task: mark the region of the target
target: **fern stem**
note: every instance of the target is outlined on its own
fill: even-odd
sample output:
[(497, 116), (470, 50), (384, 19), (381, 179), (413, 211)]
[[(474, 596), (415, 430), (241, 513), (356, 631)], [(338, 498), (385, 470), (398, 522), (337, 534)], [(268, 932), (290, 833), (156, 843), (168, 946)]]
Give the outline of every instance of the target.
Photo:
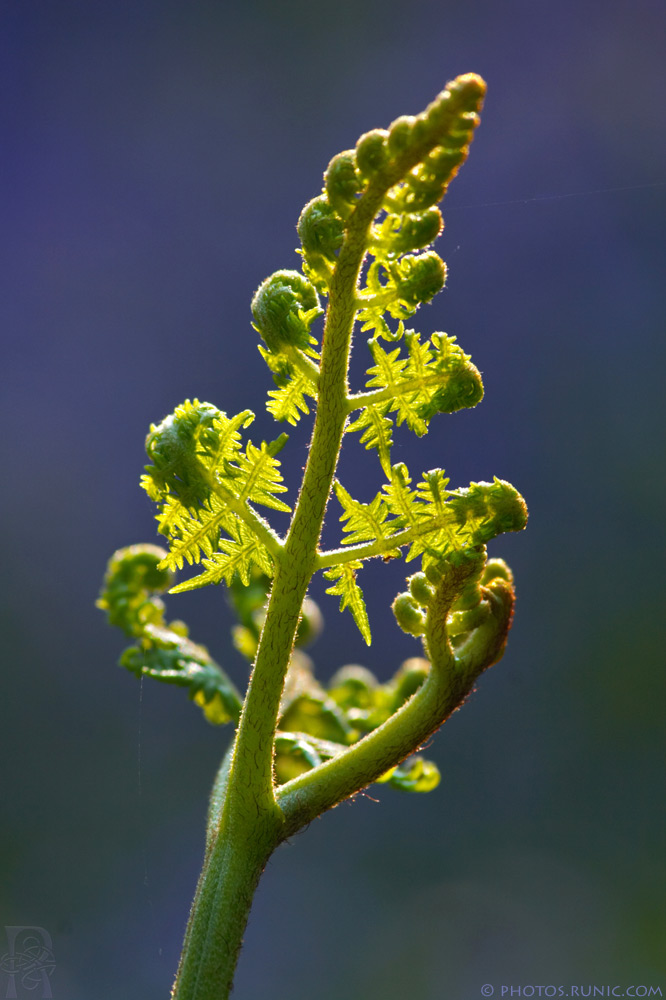
[(429, 386), (436, 387), (440, 386), (444, 380), (440, 372), (431, 375), (402, 381), (397, 385), (390, 385), (385, 388), (372, 391), (353, 394), (348, 397), (347, 404), (348, 414), (360, 408), (390, 400), (395, 400)]
[(363, 560), (384, 555), (411, 543), (417, 538), (451, 526), (451, 517), (443, 515), (439, 515), (431, 518), (424, 519), (418, 524), (366, 544), (352, 545), (341, 548), (320, 553), (317, 562), (317, 567), (323, 569), (357, 560)]
[(342, 753), (281, 786), (278, 793), (278, 803), (286, 816), (285, 836), (290, 836), (323, 812), (370, 784), (417, 750), (461, 703), (473, 684), (473, 679), (455, 671), (452, 658), (449, 670), (432, 670), (426, 682), (413, 698), (381, 726)]
[(352, 330), (356, 312), (355, 290), (365, 251), (367, 230), (379, 206), (380, 196), (376, 195), (367, 204), (361, 199), (348, 228), (331, 284), (319, 379), (319, 399), (308, 460), (292, 522), (277, 565), (265, 621), (237, 733), (217, 831), (210, 834), (207, 855), (195, 898), (172, 1000), (224, 1000), (228, 995), (254, 890), (266, 860), (285, 835), (283, 814), (275, 799), (273, 772), (273, 745), (282, 690), (305, 594), (316, 566), (318, 542), (338, 460), (347, 415), (347, 377)]
[(220, 816), (216, 835), (211, 842), (197, 888), (180, 964), (172, 993), (172, 1000), (227, 1000), (231, 990), (236, 965), (256, 886), (268, 858), (279, 840), (282, 827), (281, 815), (275, 806), (270, 814), (255, 807), (249, 796), (227, 795)]
[(319, 367), (301, 351), (294, 348), (289, 353), (289, 360), (317, 387), (319, 383), (320, 373)]
[[(290, 836), (323, 812), (377, 779), (412, 753), (437, 730), (466, 697), (478, 676), (491, 662), (492, 658), (473, 662), (466, 667), (457, 660), (448, 638), (446, 623), (451, 606), (465, 580), (473, 571), (472, 564), (458, 567), (439, 586), (426, 620), (425, 646), (431, 663), (429, 676), (421, 688), (395, 713), (383, 724), (348, 749), (317, 767), (284, 784), (278, 791), (278, 800), (285, 817), (285, 835)], [(506, 612), (506, 621), (510, 620), (510, 607)], [(498, 631), (502, 630), (506, 623), (501, 622)]]
[(365, 252), (367, 231), (378, 207), (379, 200), (376, 195), (369, 206), (361, 199), (348, 228), (331, 283), (320, 370), (318, 403), (311, 444), (301, 489), (274, 580), (263, 630), (240, 724), (236, 748), (243, 781), (261, 791), (262, 795), (273, 797), (273, 743), (281, 694), (304, 597), (317, 564), (317, 547), (336, 469), (347, 413), (347, 378), (352, 330), (356, 313), (355, 290)]
[(251, 507), (247, 501), (240, 501), (216, 482), (211, 488), (223, 503), (239, 517), (256, 535), (263, 543), (272, 555), (276, 558), (280, 556), (282, 549), (282, 543), (268, 522), (263, 518)]

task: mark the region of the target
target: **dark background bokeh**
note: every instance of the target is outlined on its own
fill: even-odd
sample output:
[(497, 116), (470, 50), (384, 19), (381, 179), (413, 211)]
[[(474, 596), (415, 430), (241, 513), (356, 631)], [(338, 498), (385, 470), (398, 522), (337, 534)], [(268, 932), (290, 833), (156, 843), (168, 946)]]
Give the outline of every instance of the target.
[[(435, 794), (412, 798), (384, 789), (328, 813), (273, 857), (257, 895), (234, 995), (302, 1000), (465, 1000), (496, 984), (648, 984), (666, 989), (663, 776), (663, 370), (664, 52), (666, 16), (662, 2), (456, 2), (192, 2), (25, 0), (1, 5), (3, 390), (1, 408), (3, 564), (2, 781), (0, 925), (39, 925), (50, 931), (55, 953), (54, 996), (76, 1000), (156, 1000), (167, 997), (201, 857), (207, 791), (229, 733), (208, 726), (182, 692), (135, 680), (114, 665), (124, 643), (93, 606), (106, 559), (117, 546), (156, 538), (150, 503), (137, 486), (146, 429), (186, 397), (206, 398), (228, 412), (255, 409), (254, 439), (276, 434), (263, 407), (270, 381), (249, 322), (249, 300), (259, 281), (276, 268), (297, 266), (295, 223), (303, 203), (318, 192), (325, 163), (367, 129), (420, 110), (457, 72), (479, 71), (490, 83), (483, 124), (445, 206), (446, 230), (437, 247), (450, 266), (449, 288), (415, 318), (418, 329), (453, 332), (484, 373), (486, 399), (477, 410), (438, 419), (426, 441), (400, 437), (395, 459), (409, 457), (413, 471), (443, 464), (455, 485), (499, 475), (519, 486), (531, 509), (529, 531), (494, 543), (517, 572), (519, 603), (508, 654), (430, 746), (444, 779)], [(375, 639), (369, 651), (333, 598), (322, 598), (329, 629), (313, 652), (324, 678), (343, 662), (363, 662), (385, 679), (417, 646), (394, 625), (388, 604), (405, 580), (402, 564), (363, 570)], [(242, 683), (245, 667), (228, 639), (229, 617), (221, 588), (172, 598), (169, 605)], [(350, 491), (368, 500), (378, 487), (378, 464), (352, 443), (344, 449), (342, 471)], [(284, 455), (293, 495), (310, 428), (296, 430)]]

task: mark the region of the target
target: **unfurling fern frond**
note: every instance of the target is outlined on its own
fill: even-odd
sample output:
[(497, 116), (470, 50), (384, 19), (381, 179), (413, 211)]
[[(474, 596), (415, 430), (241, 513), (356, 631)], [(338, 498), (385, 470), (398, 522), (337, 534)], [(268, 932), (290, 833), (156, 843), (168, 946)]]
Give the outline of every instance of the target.
[(411, 545), (406, 562), (422, 555), (422, 568), (427, 572), (429, 567), (436, 566), (444, 559), (455, 560), (478, 548), (502, 533), (521, 530), (525, 527), (527, 516), (524, 500), (510, 484), (496, 478), (493, 483), (472, 483), (469, 487), (449, 492), (444, 500), (441, 493), (441, 470), (432, 470), (419, 486), (416, 496), (417, 504), (410, 504), (410, 513), (417, 511), (416, 520), (410, 525)]
[(257, 448), (250, 440), (242, 447), (240, 431), (255, 418), (249, 409), (231, 418), (210, 404), (187, 400), (160, 424), (152, 427), (146, 443), (146, 451), (154, 463), (147, 468), (141, 483), (159, 507), (157, 517), (160, 532), (170, 540), (170, 550), (163, 563), (171, 569), (206, 559), (207, 572), (178, 588), (184, 590), (225, 579), (228, 583), (236, 570), (245, 579), (252, 563), (273, 574), (273, 557), (279, 545), (278, 539), (250, 504), (258, 504), (287, 512), (291, 509), (275, 495), (285, 491), (276, 455), (286, 440), (285, 434), (270, 444), (263, 443)]
[(382, 466), (387, 474), (392, 436), (392, 423), (387, 414), (395, 412), (398, 425), (404, 424), (419, 436), (426, 434), (430, 420), (438, 412), (450, 413), (462, 408), (474, 408), (483, 397), (483, 385), (478, 370), (452, 337), (439, 333), (433, 334), (429, 341), (422, 342), (417, 332), (409, 331), (405, 334), (407, 356), (402, 355), (398, 347), (387, 353), (375, 338), (368, 342), (375, 364), (368, 369), (367, 391), (350, 397), (350, 409), (362, 408), (360, 415), (346, 428), (347, 432), (361, 431), (361, 441), (367, 449), (374, 448), (378, 450)]
[(389, 260), (415, 250), (423, 249), (435, 241), (443, 229), (443, 221), (440, 209), (434, 206), (421, 213), (406, 213), (402, 215), (387, 214), (381, 221), (373, 226), (369, 239), (369, 249), (378, 259)]
[(304, 396), (316, 397), (320, 356), (316, 349), (317, 342), (310, 332), (313, 321), (322, 313), (315, 285), (298, 272), (284, 270), (275, 273), (260, 285), (252, 301), (253, 324), (264, 340), (266, 347), (259, 346), (260, 352), (272, 373), (277, 389), (269, 392), (268, 411), (278, 420), (286, 420), (294, 425), (308, 409)]
[[(466, 566), (457, 569), (443, 559), (438, 566), (432, 565), (427, 574), (419, 573), (408, 580), (409, 590), (397, 596), (393, 603), (393, 611), (399, 625), (405, 632), (423, 636), (426, 649), (431, 658), (437, 657), (438, 651), (433, 644), (445, 644), (459, 674), (472, 676), (497, 662), (503, 654), (512, 620), (514, 600), (513, 577), (506, 563), (500, 559), (487, 560), (485, 547), (481, 545), (469, 552)], [(445, 618), (441, 618), (440, 600), (442, 591), (449, 594)], [(461, 579), (451, 594), (450, 584), (457, 571)]]
[(391, 558), (403, 547), (408, 545), (407, 561), (423, 555), (423, 568), (439, 563), (443, 558), (454, 558), (485, 544), (500, 533), (522, 530), (526, 522), (527, 514), (524, 500), (511, 485), (496, 478), (493, 483), (473, 483), (469, 487), (453, 491), (447, 489), (449, 481), (442, 470), (436, 469), (425, 473), (416, 490), (411, 489), (409, 473), (404, 463), (392, 467), (390, 480), (369, 505), (353, 499), (341, 484), (336, 484), (336, 495), (343, 509), (341, 520), (346, 523), (342, 529), (348, 534), (341, 544), (357, 546), (346, 557), (340, 549), (337, 553), (321, 553), (320, 560), (321, 566), (330, 566), (354, 558), (378, 555)]
[(109, 561), (97, 606), (106, 612), (110, 624), (117, 626), (136, 640), (136, 644), (125, 650), (119, 663), (137, 676), (149, 676), (164, 682), (188, 688), (190, 697), (200, 705), (209, 721), (216, 724), (239, 720), (242, 699), (227, 675), (212, 659), (205, 648), (189, 640), (187, 626), (181, 621), (165, 622), (164, 605), (158, 594), (168, 589), (173, 579), (171, 572), (163, 567), (167, 553), (155, 545), (136, 545), (118, 550)]
[(417, 255), (408, 254), (393, 261), (375, 261), (368, 269), (365, 286), (361, 290), (358, 301), (360, 306), (359, 319), (364, 325), (362, 329), (382, 328), (382, 317), (385, 311), (392, 317), (401, 320), (411, 317), (421, 304), (430, 302), (444, 286), (447, 273), (446, 265), (434, 251), (426, 251)]
[(295, 271), (281, 270), (273, 274), (260, 285), (253, 298), (251, 306), (255, 329), (260, 333), (269, 351), (275, 355), (295, 349), (306, 350), (316, 343), (310, 332), (313, 320), (322, 313), (316, 289), (307, 278)]
[(176, 497), (184, 508), (195, 507), (209, 497), (213, 485), (215, 469), (221, 467), (228, 461), (234, 461), (241, 447), (240, 430), (252, 422), (254, 414), (248, 409), (231, 418), (210, 404), (194, 400), (186, 400), (158, 425), (152, 425), (146, 440), (146, 451), (153, 464), (146, 467), (142, 485), (152, 499), (161, 504), (167, 494)]
[(325, 193), (306, 204), (298, 220), (297, 231), (301, 242), (305, 274), (321, 292), (325, 292), (331, 277), (337, 254), (344, 240), (344, 222), (328, 199)]

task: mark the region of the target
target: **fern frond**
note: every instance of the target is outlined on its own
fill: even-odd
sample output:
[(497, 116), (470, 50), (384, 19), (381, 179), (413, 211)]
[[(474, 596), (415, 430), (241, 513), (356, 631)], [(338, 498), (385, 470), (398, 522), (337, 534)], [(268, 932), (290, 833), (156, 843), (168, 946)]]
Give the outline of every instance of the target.
[(261, 284), (255, 293), (251, 306), (255, 329), (260, 333), (271, 354), (278, 355), (294, 347), (306, 351), (317, 343), (310, 331), (313, 320), (322, 314), (316, 289), (306, 277), (293, 270), (281, 270), (274, 273)]
[(417, 255), (408, 254), (396, 260), (383, 259), (376, 261), (369, 267), (365, 285), (361, 290), (358, 301), (360, 306), (359, 319), (363, 322), (374, 326), (378, 318), (386, 311), (394, 318), (402, 320), (411, 317), (422, 303), (429, 302), (444, 287), (447, 273), (446, 265), (433, 250)]
[(330, 570), (325, 571), (324, 575), (328, 580), (337, 581), (332, 587), (327, 589), (326, 593), (335, 596), (340, 596), (340, 611), (348, 607), (352, 613), (357, 626), (367, 644), (371, 645), (371, 634), (367, 611), (362, 591), (356, 582), (356, 572), (363, 566), (359, 560), (332, 567)]
[[(220, 537), (226, 535), (236, 544), (250, 534), (253, 539), (251, 562), (273, 570), (272, 557), (279, 549), (280, 543), (270, 528), (252, 507), (253, 503), (288, 512), (290, 508), (275, 495), (285, 491), (276, 455), (286, 440), (286, 434), (269, 444), (264, 442), (258, 447), (248, 440), (243, 449), (240, 431), (255, 418), (249, 409), (229, 418), (210, 404), (187, 400), (159, 425), (152, 427), (145, 446), (153, 464), (147, 467), (141, 484), (157, 503), (159, 531), (169, 539), (170, 550), (163, 563), (171, 569), (211, 558), (220, 550), (226, 567), (230, 555), (221, 544)], [(203, 579), (211, 583), (215, 574), (207, 573), (193, 586), (200, 586)], [(218, 578), (229, 579), (224, 567)], [(246, 573), (246, 563), (241, 558), (239, 564)]]
[(368, 342), (375, 364), (368, 369), (367, 392), (350, 397), (349, 404), (350, 410), (364, 407), (359, 417), (347, 427), (347, 431), (363, 430), (362, 442), (367, 448), (377, 448), (386, 472), (386, 462), (391, 441), (391, 421), (387, 414), (395, 412), (398, 425), (404, 424), (420, 437), (427, 433), (430, 420), (436, 412), (452, 412), (461, 408), (476, 406), (484, 394), (480, 373), (456, 343), (455, 338), (436, 333), (428, 341), (422, 342), (417, 332), (408, 331), (405, 335), (408, 356), (402, 356), (399, 348), (386, 352), (374, 337)]
[(239, 719), (241, 707), (241, 697), (224, 671), (214, 662), (205, 648), (189, 640), (187, 627), (180, 620), (167, 624), (164, 618), (164, 604), (157, 595), (167, 589), (172, 582), (172, 574), (163, 567), (168, 553), (155, 545), (137, 545), (118, 550), (109, 560), (102, 590), (97, 605), (107, 612), (108, 620), (136, 639), (136, 644), (123, 652), (120, 663), (137, 676), (149, 676), (161, 681), (188, 688), (190, 696), (200, 705), (209, 721), (218, 724)]
[[(356, 501), (342, 487), (335, 489), (345, 512), (340, 520), (348, 520), (350, 528), (360, 535), (351, 548), (321, 553), (319, 557), (320, 568), (339, 567), (347, 563), (377, 556), (393, 557), (400, 548), (409, 545), (406, 562), (422, 555), (424, 569), (445, 559), (465, 558), (466, 553), (477, 549), (501, 533), (522, 530), (526, 523), (527, 513), (524, 500), (510, 484), (496, 478), (493, 483), (472, 483), (469, 487), (453, 491), (447, 489), (448, 480), (442, 470), (435, 469), (425, 473), (416, 490), (410, 488), (411, 480), (406, 466), (399, 464), (392, 467), (390, 482), (383, 485), (383, 491), (368, 506)], [(348, 545), (353, 539), (344, 538), (341, 545)]]
[(472, 483), (468, 487), (459, 489), (450, 494), (446, 504), (447, 510), (451, 511), (458, 530), (468, 532), (476, 545), (483, 544), (500, 533), (523, 530), (527, 521), (527, 509), (524, 499), (511, 484), (496, 477), (492, 483), (484, 482)]
[(168, 493), (178, 498), (184, 507), (197, 506), (210, 495), (216, 469), (223, 467), (225, 462), (234, 460), (241, 446), (240, 430), (250, 424), (255, 417), (251, 410), (245, 410), (231, 418), (210, 404), (187, 400), (158, 425), (152, 425), (146, 441), (146, 451), (153, 464), (146, 467), (142, 483), (151, 498), (160, 503)]
[[(412, 755), (464, 700), (480, 672), (501, 656), (512, 617), (513, 591), (507, 567), (486, 561), (485, 542), (502, 531), (521, 530), (527, 517), (524, 502), (512, 486), (499, 480), (452, 491), (442, 469), (429, 470), (414, 487), (405, 464), (391, 464), (394, 422), (424, 436), (434, 414), (476, 405), (484, 393), (479, 373), (452, 338), (438, 332), (425, 341), (404, 322), (445, 286), (447, 267), (430, 246), (444, 225), (437, 205), (467, 154), (486, 91), (482, 78), (470, 73), (453, 81), (421, 115), (396, 119), (388, 130), (373, 130), (328, 163), (322, 193), (305, 206), (298, 223), (302, 271), (280, 270), (261, 283), (252, 300), (253, 325), (264, 342), (259, 349), (275, 381), (266, 406), (273, 417), (294, 425), (316, 405), (316, 419), (296, 510), (283, 541), (254, 508), (289, 512), (277, 454), (287, 437), (256, 446), (241, 435), (254, 418), (249, 409), (230, 417), (207, 403), (187, 400), (149, 434), (145, 488), (158, 507), (159, 530), (170, 541), (169, 553), (151, 548), (115, 554), (99, 604), (136, 642), (121, 661), (130, 671), (186, 687), (212, 722), (238, 721), (237, 734), (220, 767), (211, 797), (205, 857), (173, 996), (227, 996), (255, 883), (274, 848), (320, 813), (378, 780), (415, 792), (432, 790), (440, 779), (436, 766)], [(321, 569), (342, 610), (348, 608), (367, 645), (371, 642), (369, 619), (357, 574), (367, 557), (396, 558), (404, 551), (423, 562), (392, 606), (402, 630), (421, 637), (427, 659), (408, 660), (388, 684), (381, 684), (363, 667), (342, 668), (327, 690), (315, 680), (310, 660), (298, 648), (318, 633), (318, 611), (306, 595), (314, 572)], [(163, 604), (154, 593), (170, 586), (173, 567), (202, 563), (199, 575), (173, 588), (176, 593), (226, 581), (241, 621), (234, 631), (236, 645), (254, 665), (245, 702), (205, 649), (190, 641), (183, 623), (165, 621)], [(364, 448), (376, 450), (387, 481), (370, 503), (357, 502), (335, 478), (344, 433), (358, 431)], [(364, 391), (350, 396), (348, 378), (355, 323), (375, 333), (369, 342), (372, 359)], [(322, 554), (319, 543), (332, 487), (342, 508), (342, 546)], [(329, 296), (321, 347), (312, 332), (323, 296)]]
[(526, 507), (523, 499), (511, 485), (496, 478), (493, 483), (473, 483), (468, 487), (448, 493), (446, 499), (442, 500), (441, 487), (445, 481), (440, 470), (433, 470), (418, 487), (419, 515), (411, 530), (413, 541), (406, 562), (423, 555), (423, 569), (439, 564), (444, 559), (454, 559), (479, 548), (501, 533), (522, 530), (526, 522)]
[(369, 242), (370, 251), (380, 260), (390, 260), (410, 251), (423, 249), (435, 241), (443, 229), (443, 220), (439, 208), (433, 206), (421, 213), (387, 214), (383, 219), (372, 227)]
[(144, 641), (125, 650), (118, 662), (137, 677), (147, 676), (164, 683), (187, 688), (190, 698), (199, 704), (209, 722), (219, 725), (232, 721), (237, 722), (240, 715), (241, 700), (230, 680), (212, 659), (205, 648), (190, 641), (186, 636), (180, 635), (167, 626), (163, 627), (151, 626), (146, 632)]
[(267, 408), (275, 418), (295, 424), (303, 413), (309, 413), (305, 395), (315, 398), (319, 376), (317, 342), (310, 332), (311, 323), (322, 313), (315, 283), (297, 272), (283, 270), (275, 273), (260, 285), (252, 301), (253, 324), (264, 340), (266, 347), (259, 346), (260, 353), (271, 371), (278, 388), (269, 392)]

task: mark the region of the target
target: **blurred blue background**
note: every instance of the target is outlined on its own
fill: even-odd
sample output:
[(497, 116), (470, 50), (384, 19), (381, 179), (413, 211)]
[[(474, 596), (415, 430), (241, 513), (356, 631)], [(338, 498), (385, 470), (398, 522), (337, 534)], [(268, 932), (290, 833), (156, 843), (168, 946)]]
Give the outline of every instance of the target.
[[(486, 398), (476, 410), (438, 419), (426, 441), (399, 436), (396, 454), (415, 470), (444, 465), (456, 486), (498, 474), (522, 490), (532, 513), (528, 531), (493, 544), (517, 572), (518, 608), (508, 653), (428, 748), (444, 775), (436, 793), (417, 798), (382, 789), (330, 812), (274, 855), (262, 882), (246, 936), (234, 996), (330, 1000), (465, 1000), (479, 996), (481, 984), (666, 984), (663, 775), (663, 450), (664, 392), (665, 8), (658, 0), (529, 2), (385, 0), (265, 2), (25, 0), (1, 5), (1, 44), (3, 429), (2, 780), (0, 925), (40, 925), (52, 935), (56, 964), (52, 995), (70, 1000), (156, 1000), (167, 996), (200, 863), (207, 793), (229, 733), (208, 726), (181, 691), (138, 682), (115, 665), (124, 642), (93, 606), (107, 557), (120, 545), (155, 540), (154, 511), (138, 486), (146, 430), (186, 397), (206, 398), (231, 414), (249, 406), (257, 413), (253, 439), (277, 434), (263, 406), (270, 381), (250, 326), (249, 301), (258, 283), (276, 268), (297, 266), (295, 224), (302, 205), (318, 192), (328, 159), (368, 129), (420, 110), (456, 73), (478, 71), (490, 84), (483, 124), (444, 205), (446, 228), (437, 248), (451, 268), (447, 290), (414, 318), (417, 329), (454, 333), (484, 374)], [(329, 628), (312, 652), (325, 679), (342, 663), (362, 662), (386, 679), (418, 645), (397, 630), (387, 605), (404, 583), (405, 567), (396, 562), (363, 570), (375, 640), (369, 651), (333, 597), (321, 600)], [(231, 647), (222, 588), (171, 598), (169, 614), (183, 618), (241, 684), (246, 666)], [(341, 474), (351, 492), (367, 501), (379, 487), (378, 464), (351, 442), (344, 449)], [(303, 426), (283, 453), (293, 498), (310, 428)], [(328, 538), (337, 538), (337, 511), (331, 508)], [(359, 335), (355, 373), (367, 353)]]

